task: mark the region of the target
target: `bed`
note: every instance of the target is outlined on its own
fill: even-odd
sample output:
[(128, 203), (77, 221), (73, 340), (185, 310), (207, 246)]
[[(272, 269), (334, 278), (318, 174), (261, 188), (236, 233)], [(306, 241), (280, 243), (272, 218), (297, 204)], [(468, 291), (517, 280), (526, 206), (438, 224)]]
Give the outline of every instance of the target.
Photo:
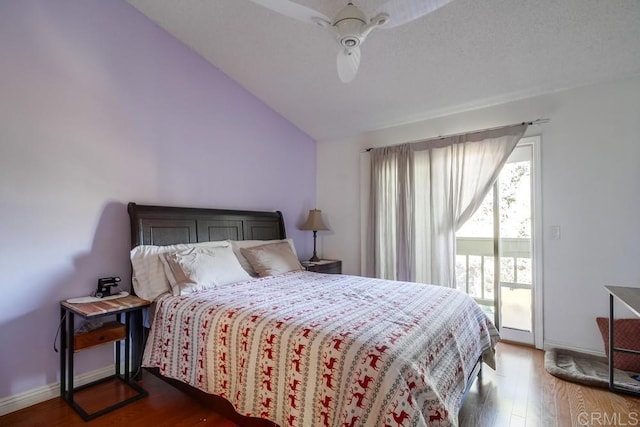
[[(200, 397), (209, 396), (219, 410), (241, 425), (263, 421), (283, 426), (399, 426), (457, 425), (458, 411), (466, 393), (481, 369), (483, 361), (493, 366), (493, 347), (499, 338), (495, 327), (473, 300), (459, 291), (434, 286), (344, 275), (328, 275), (294, 270), (210, 287), (179, 295), (164, 293), (154, 299), (154, 312), (144, 351), (143, 366)], [(264, 212), (147, 206), (130, 203), (128, 208), (131, 221), (132, 248), (147, 245), (208, 244), (204, 242), (280, 241), (287, 238), (281, 212)], [(250, 255), (270, 245), (257, 245), (245, 254)]]

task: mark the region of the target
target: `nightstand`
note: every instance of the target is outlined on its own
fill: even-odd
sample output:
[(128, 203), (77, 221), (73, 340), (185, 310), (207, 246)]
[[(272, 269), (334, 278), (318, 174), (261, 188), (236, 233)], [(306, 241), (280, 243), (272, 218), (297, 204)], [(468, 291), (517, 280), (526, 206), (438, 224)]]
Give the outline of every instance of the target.
[(321, 261), (312, 262), (306, 261), (302, 262), (303, 267), (308, 271), (320, 273), (333, 274), (341, 274), (342, 270), (342, 264), (341, 260), (319, 260)]
[[(148, 393), (135, 382), (129, 370), (132, 365), (131, 354), (139, 354), (139, 349), (131, 349), (131, 333), (132, 315), (140, 315), (142, 309), (150, 305), (150, 302), (134, 296), (127, 296), (122, 298), (86, 303), (70, 303), (66, 301), (61, 301), (60, 378), (61, 397), (81, 416), (83, 420), (88, 421), (148, 395)], [(74, 387), (74, 353), (107, 343), (115, 343), (115, 374), (110, 376), (94, 381), (79, 387)], [(132, 396), (99, 410), (89, 413), (74, 399), (74, 393), (94, 386), (108, 382), (115, 379), (121, 381), (135, 392)], [(102, 319), (108, 316), (115, 316), (116, 320), (112, 321), (105, 321), (102, 326), (87, 332), (79, 333), (74, 330), (76, 314), (86, 320)], [(124, 373), (121, 372), (121, 344), (124, 340)], [(140, 326), (140, 322), (135, 323)]]

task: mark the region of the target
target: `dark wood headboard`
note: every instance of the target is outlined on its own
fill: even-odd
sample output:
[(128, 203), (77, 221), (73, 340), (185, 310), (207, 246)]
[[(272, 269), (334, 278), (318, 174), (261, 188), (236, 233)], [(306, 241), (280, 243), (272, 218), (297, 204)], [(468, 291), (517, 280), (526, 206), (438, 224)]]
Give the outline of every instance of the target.
[(232, 240), (266, 240), (285, 239), (286, 235), (282, 213), (278, 211), (250, 211), (158, 206), (141, 205), (131, 202), (128, 206), (131, 228), (131, 244), (132, 248), (141, 244), (162, 246), (183, 243), (194, 243), (207, 241)]

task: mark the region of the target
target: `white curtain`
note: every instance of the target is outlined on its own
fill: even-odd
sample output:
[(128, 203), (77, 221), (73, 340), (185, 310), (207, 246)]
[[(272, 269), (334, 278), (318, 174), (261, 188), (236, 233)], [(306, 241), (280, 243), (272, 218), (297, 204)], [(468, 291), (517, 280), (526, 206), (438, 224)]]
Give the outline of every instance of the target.
[(370, 231), (367, 248), (367, 274), (394, 280), (407, 280), (455, 287), (455, 231), (475, 212), (490, 189), (507, 159), (524, 133), (527, 126), (523, 124), (422, 142), (371, 150), (371, 165)]

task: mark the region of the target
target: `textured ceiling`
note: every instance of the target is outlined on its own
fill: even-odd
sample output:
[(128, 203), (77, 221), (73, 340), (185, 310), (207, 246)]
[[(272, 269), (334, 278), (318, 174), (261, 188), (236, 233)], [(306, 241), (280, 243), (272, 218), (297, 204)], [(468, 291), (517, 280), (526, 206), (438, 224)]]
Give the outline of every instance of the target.
[[(187, 45), (272, 108), (317, 140), (332, 139), (553, 91), (640, 74), (640, 0), (454, 0), (437, 11), (397, 28), (373, 30), (362, 47), (362, 58), (358, 75), (350, 84), (341, 83), (336, 72), (337, 43), (324, 29), (285, 17), (246, 0), (127, 0), (138, 10)], [(332, 18), (346, 4), (346, 0), (295, 0)], [(354, 1), (368, 15), (382, 0)]]

